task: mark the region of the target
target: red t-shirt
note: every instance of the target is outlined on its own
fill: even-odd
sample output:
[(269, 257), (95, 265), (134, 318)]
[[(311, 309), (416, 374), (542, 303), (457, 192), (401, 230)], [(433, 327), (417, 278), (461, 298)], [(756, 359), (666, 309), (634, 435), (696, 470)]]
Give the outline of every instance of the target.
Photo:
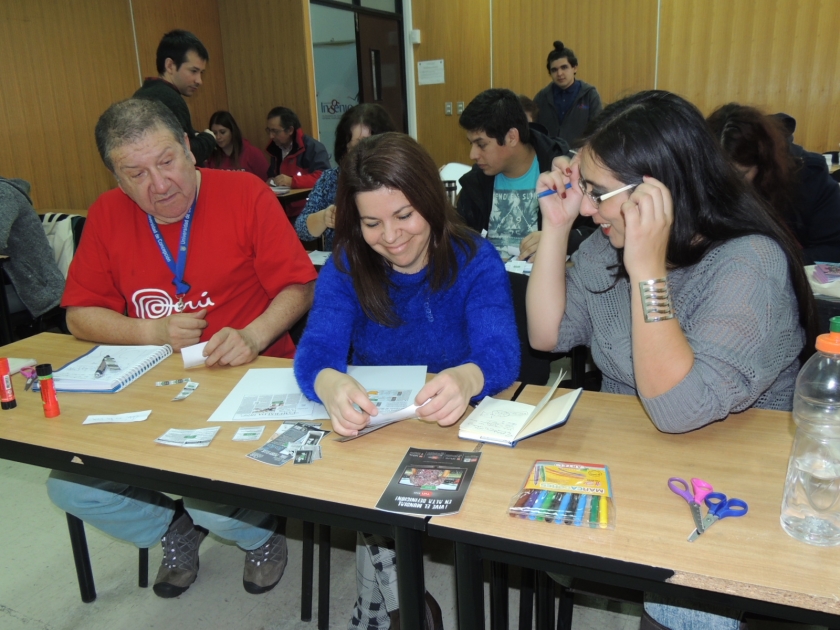
[(215, 155), (208, 159), (204, 167), (225, 170), (242, 170), (252, 173), (264, 181), (268, 177), (269, 162), (263, 153), (256, 147), (243, 138), (243, 149), (239, 159), (239, 168), (235, 168), (231, 157), (219, 152), (222, 158), (218, 166), (213, 165), (211, 162), (215, 159)]
[[(316, 272), (276, 198), (264, 183), (250, 175), (240, 172), (200, 169), (202, 177), (189, 240), (184, 281), (190, 285), (183, 312), (194, 312), (206, 307), (208, 325), (202, 332), (201, 341), (206, 341), (223, 327), (243, 328), (264, 312), (275, 296), (288, 285), (307, 283), (316, 279)], [(155, 241), (145, 213), (119, 188), (101, 195), (90, 209), (79, 248), (69, 268), (62, 306), (93, 306), (107, 308), (134, 318), (161, 318), (174, 314), (177, 302), (173, 276)], [(177, 257), (182, 222), (157, 225), (173, 256)], [(295, 347), (286, 332), (262, 354), (269, 356), (293, 358)]]

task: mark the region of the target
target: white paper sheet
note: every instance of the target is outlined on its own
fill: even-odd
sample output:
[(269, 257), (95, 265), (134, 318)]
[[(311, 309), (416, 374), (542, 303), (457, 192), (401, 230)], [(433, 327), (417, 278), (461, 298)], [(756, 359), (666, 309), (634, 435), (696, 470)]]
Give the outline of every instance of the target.
[(120, 414), (108, 415), (90, 415), (84, 420), (83, 424), (110, 423), (126, 423), (143, 421), (147, 419), (153, 410), (146, 410), (144, 411), (132, 412)]
[(14, 358), (10, 357), (8, 359), (10, 370), (10, 375), (18, 374), (21, 368), (35, 366), (37, 361), (34, 359)]
[[(305, 398), (298, 387), (292, 368), (251, 368), (240, 380), (208, 420), (208, 422), (221, 422), (287, 420), (303, 420), (328, 419), (328, 415), (324, 407)], [(246, 414), (246, 408), (251, 412)]]
[(308, 254), (313, 265), (319, 266), (323, 266), (329, 258), (331, 256), (331, 252), (319, 251), (309, 251)]
[(183, 348), (182, 348), (181, 353), (185, 369), (201, 366), (205, 364), (206, 358), (203, 354), (203, 351), (208, 342), (204, 342)]

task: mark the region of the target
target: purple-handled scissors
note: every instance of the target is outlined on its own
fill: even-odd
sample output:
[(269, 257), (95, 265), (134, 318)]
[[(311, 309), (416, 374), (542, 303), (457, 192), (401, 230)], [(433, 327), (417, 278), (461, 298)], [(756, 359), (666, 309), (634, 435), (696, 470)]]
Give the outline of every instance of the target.
[(709, 510), (703, 521), (703, 530), (695, 530), (688, 539), (688, 542), (693, 542), (713, 524), (718, 520), (729, 517), (740, 517), (745, 515), (748, 511), (748, 505), (745, 501), (735, 498), (728, 498), (725, 494), (713, 492), (704, 498)]
[(680, 496), (688, 503), (694, 520), (697, 533), (702, 534), (705, 528), (704, 521), (701, 514), (701, 504), (707, 495), (713, 492), (713, 487), (702, 479), (696, 478), (691, 478), (691, 485), (694, 492), (693, 496), (689, 491), (689, 484), (682, 478), (673, 477), (668, 480), (668, 486), (671, 491)]

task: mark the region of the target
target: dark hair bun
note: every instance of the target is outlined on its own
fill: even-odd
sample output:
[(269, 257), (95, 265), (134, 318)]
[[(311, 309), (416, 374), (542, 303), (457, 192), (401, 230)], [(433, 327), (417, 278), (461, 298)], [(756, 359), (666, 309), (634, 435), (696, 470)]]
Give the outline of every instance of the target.
[(554, 48), (559, 51), (565, 49), (564, 45), (561, 41), (557, 40), (553, 43)]

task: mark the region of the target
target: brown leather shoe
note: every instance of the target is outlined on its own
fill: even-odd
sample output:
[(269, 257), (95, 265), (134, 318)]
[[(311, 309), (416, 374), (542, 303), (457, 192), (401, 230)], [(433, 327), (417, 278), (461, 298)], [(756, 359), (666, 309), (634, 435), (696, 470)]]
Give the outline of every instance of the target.
[(195, 527), (190, 517), (186, 512), (182, 512), (172, 523), (161, 541), (163, 549), (163, 556), (160, 567), (153, 586), (153, 590), (158, 597), (167, 598), (177, 597), (189, 588), (196, 578), (199, 565), (199, 546), (207, 534), (207, 530)]

